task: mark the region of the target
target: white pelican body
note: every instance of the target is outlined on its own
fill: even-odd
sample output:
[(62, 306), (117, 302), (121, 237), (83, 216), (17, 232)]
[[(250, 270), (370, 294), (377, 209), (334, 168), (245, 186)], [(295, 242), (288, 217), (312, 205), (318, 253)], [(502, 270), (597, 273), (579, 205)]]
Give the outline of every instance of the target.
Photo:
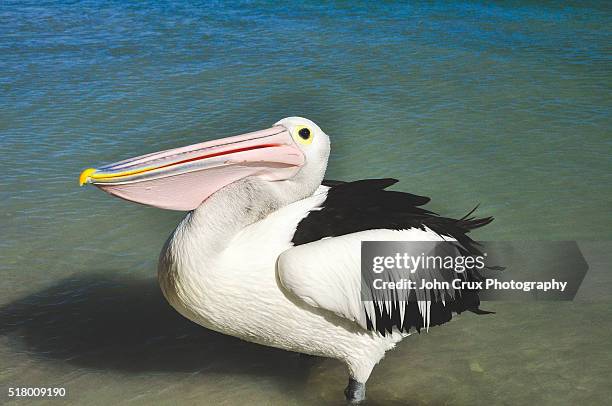
[[(450, 319), (450, 313), (478, 308), (478, 302), (465, 303), (458, 296), (438, 304), (397, 302), (379, 315), (375, 304), (361, 301), (360, 249), (362, 241), (458, 241), (467, 246), (471, 241), (464, 234), (471, 229), (486, 224), (490, 219), (445, 219), (418, 207), (429, 200), (418, 196), (383, 190), (395, 181), (378, 180), (343, 183), (330, 187), (321, 185), (329, 153), (329, 139), (315, 124), (303, 118), (288, 118), (277, 123), (274, 131), (257, 133), (246, 138), (249, 147), (243, 147), (243, 138), (235, 137), (223, 143), (152, 154), (83, 173), (81, 183), (89, 182), (123, 198), (166, 208), (192, 209), (177, 227), (166, 243), (160, 257), (158, 275), (161, 288), (168, 302), (185, 317), (207, 328), (256, 343), (302, 353), (339, 359), (347, 365), (350, 378), (345, 393), (349, 401), (358, 402), (365, 398), (365, 384), (373, 368), (396, 343), (409, 334), (410, 328), (441, 324)], [(176, 187), (176, 177), (188, 185), (204, 173), (215, 187), (199, 188), (198, 195), (190, 189)], [(263, 154), (282, 145), (282, 156), (262, 156), (249, 160), (230, 160), (228, 154)], [(289, 133), (295, 144), (276, 141)], [(303, 159), (292, 152), (296, 145), (304, 155)]]
[[(397, 334), (382, 336), (365, 330), (353, 322), (323, 309), (315, 308), (297, 300), (279, 283), (276, 266), (279, 256), (293, 246), (291, 239), (299, 222), (315, 207), (324, 201), (327, 188), (321, 187), (313, 196), (281, 208), (259, 221), (242, 228), (233, 237), (229, 231), (222, 239), (228, 244), (220, 250), (218, 236), (213, 233), (199, 233), (214, 227), (220, 230), (226, 230), (218, 219), (228, 222), (229, 229), (242, 227), (234, 219), (218, 217), (215, 212), (226, 208), (227, 196), (214, 196), (206, 203), (187, 216), (179, 225), (162, 252), (159, 270), (160, 285), (169, 303), (184, 316), (205, 327), (249, 341), (296, 352), (339, 359), (347, 363), (352, 378), (365, 383), (374, 365), (406, 334)], [(401, 231), (379, 230), (379, 238), (403, 240), (410, 238), (420, 241), (432, 237), (421, 230)], [(376, 232), (362, 232), (363, 236), (355, 237), (371, 240), (376, 238)]]

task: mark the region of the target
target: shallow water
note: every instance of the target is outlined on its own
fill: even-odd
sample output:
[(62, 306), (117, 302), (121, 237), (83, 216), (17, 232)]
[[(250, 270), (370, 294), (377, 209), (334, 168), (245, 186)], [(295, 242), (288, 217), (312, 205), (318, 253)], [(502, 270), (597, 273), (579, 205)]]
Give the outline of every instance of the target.
[[(185, 5), (180, 2), (8, 2), (0, 4), (0, 202), (0, 274), (0, 403), (8, 386), (66, 386), (72, 403), (136, 403), (165, 402), (240, 404), (246, 399), (265, 404), (338, 403), (346, 377), (341, 365), (331, 360), (305, 360), (293, 354), (248, 344), (201, 329), (182, 319), (165, 304), (154, 282), (157, 253), (182, 214), (137, 206), (107, 196), (92, 188), (77, 188), (77, 176), (83, 168), (157, 150), (262, 128), (288, 115), (301, 115), (315, 120), (333, 139), (328, 178), (396, 177), (402, 181), (396, 188), (432, 197), (432, 209), (458, 217), (480, 202), (479, 214), (496, 216), (496, 222), (475, 234), (475, 238), (494, 240), (579, 240), (592, 266), (576, 303), (488, 303), (499, 314), (485, 318), (468, 315), (451, 324), (405, 341), (376, 368), (368, 387), (369, 404), (520, 403), (536, 398), (550, 404), (601, 404), (609, 393), (612, 314), (610, 310), (610, 242), (612, 238), (611, 35), (612, 12), (605, 2), (556, 5), (533, 2), (487, 5), (479, 3), (354, 5), (345, 3), (324, 6), (255, 2)], [(599, 292), (594, 303), (589, 292)]]

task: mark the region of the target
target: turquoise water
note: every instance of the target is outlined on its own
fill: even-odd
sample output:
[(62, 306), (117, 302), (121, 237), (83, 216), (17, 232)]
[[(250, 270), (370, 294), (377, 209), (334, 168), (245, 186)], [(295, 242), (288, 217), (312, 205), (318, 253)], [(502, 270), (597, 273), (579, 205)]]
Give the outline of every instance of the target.
[[(609, 271), (612, 215), (612, 97), (612, 11), (606, 2), (554, 2), (369, 4), (342, 2), (322, 5), (267, 2), (209, 3), (155, 2), (4, 2), (0, 3), (0, 231), (0, 387), (37, 385), (68, 386), (69, 400), (76, 403), (130, 402), (241, 403), (246, 397), (257, 403), (327, 403), (341, 399), (345, 378), (341, 365), (329, 360), (304, 361), (291, 354), (247, 344), (206, 331), (181, 319), (164, 302), (154, 282), (157, 254), (182, 214), (133, 205), (110, 197), (93, 188), (78, 188), (77, 177), (82, 169), (136, 155), (266, 127), (285, 116), (300, 115), (316, 121), (333, 139), (328, 178), (396, 177), (402, 181), (396, 188), (432, 197), (433, 210), (458, 217), (480, 202), (479, 214), (496, 216), (496, 222), (474, 235), (483, 240), (580, 240), (585, 251), (596, 253), (598, 270)], [(537, 398), (549, 403), (605, 400), (611, 354), (607, 331), (612, 325), (609, 303), (490, 304), (500, 313), (487, 321), (470, 316), (404, 343), (376, 369), (368, 389), (371, 404), (489, 403), (504, 398), (510, 404)], [(612, 288), (611, 278), (593, 271), (585, 283)]]

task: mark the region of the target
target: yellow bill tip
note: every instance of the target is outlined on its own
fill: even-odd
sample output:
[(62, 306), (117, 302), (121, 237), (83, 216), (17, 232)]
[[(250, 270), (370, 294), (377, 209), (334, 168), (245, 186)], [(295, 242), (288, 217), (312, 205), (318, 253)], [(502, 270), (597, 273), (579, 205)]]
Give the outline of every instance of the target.
[(92, 174), (96, 172), (96, 169), (92, 168), (88, 168), (81, 172), (80, 176), (79, 177), (79, 185), (81, 186), (85, 185), (88, 181)]

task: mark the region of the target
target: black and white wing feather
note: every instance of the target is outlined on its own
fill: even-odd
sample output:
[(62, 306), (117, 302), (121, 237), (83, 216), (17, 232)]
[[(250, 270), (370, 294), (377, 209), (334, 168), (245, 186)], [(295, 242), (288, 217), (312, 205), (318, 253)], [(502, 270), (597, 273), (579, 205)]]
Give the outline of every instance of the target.
[[(478, 291), (465, 289), (418, 291), (407, 292), (406, 296), (396, 295), (390, 296), (388, 291), (372, 292), (372, 301), (362, 301), (361, 241), (456, 241), (454, 255), (479, 255), (477, 244), (467, 234), (470, 230), (488, 224), (493, 218), (474, 219), (467, 216), (460, 219), (445, 218), (420, 207), (428, 202), (428, 198), (384, 189), (398, 181), (391, 179), (376, 179), (353, 182), (340, 182), (328, 183), (327, 197), (320, 206), (312, 210), (299, 224), (293, 238), (294, 247), (284, 252), (279, 258), (277, 269), (280, 282), (287, 290), (311, 306), (322, 308), (355, 322), (363, 328), (385, 334), (394, 330), (407, 331), (442, 324), (450, 320), (453, 313), (460, 313), (466, 310), (480, 313)], [(417, 280), (449, 279), (444, 275), (434, 269), (420, 269), (413, 275)], [(461, 277), (467, 281), (480, 280), (480, 275), (471, 271), (463, 273)], [(399, 280), (400, 274), (391, 272), (384, 276), (390, 281)]]

